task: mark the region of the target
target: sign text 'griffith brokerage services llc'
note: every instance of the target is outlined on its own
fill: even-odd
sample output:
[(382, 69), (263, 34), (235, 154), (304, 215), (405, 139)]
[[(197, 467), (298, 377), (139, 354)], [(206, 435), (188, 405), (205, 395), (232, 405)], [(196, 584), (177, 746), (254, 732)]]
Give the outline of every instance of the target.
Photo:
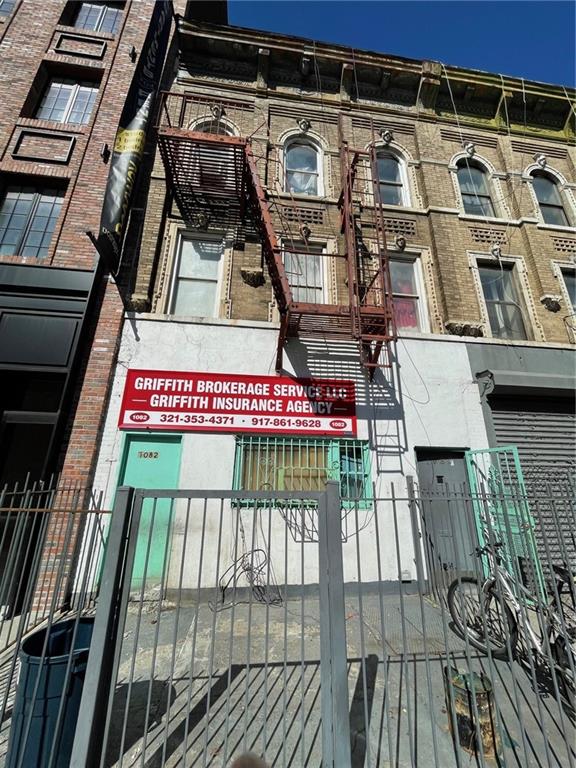
[(119, 428), (187, 431), (262, 432), (355, 436), (357, 430), (354, 383), (350, 381), (323, 379), (294, 379), (286, 377), (129, 369), (127, 377), (119, 421)]

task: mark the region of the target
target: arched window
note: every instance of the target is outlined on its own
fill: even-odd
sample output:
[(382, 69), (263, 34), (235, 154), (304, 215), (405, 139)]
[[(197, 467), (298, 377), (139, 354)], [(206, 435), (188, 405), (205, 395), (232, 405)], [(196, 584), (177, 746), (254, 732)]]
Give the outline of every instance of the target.
[(285, 151), (285, 190), (294, 194), (315, 196), (321, 195), (320, 162), (320, 153), (317, 147), (309, 141), (297, 139), (288, 144)]
[(561, 195), (555, 180), (546, 173), (538, 171), (533, 171), (532, 176), (533, 188), (539, 205), (543, 221), (547, 224), (562, 226), (569, 226), (568, 219), (562, 201)]
[(409, 205), (409, 196), (403, 166), (401, 160), (395, 155), (386, 151), (379, 151), (377, 154), (377, 168), (380, 197), (381, 202), (386, 205)]
[(480, 216), (494, 217), (496, 215), (490, 192), (490, 185), (487, 171), (483, 166), (467, 159), (463, 159), (458, 162), (457, 169), (457, 176), (462, 198), (465, 213)]
[[(222, 144), (216, 157), (210, 148), (198, 144), (192, 147), (191, 160), (191, 167), (194, 174), (195, 183), (206, 192), (235, 194), (235, 179), (234, 148)], [(207, 117), (199, 121), (190, 123), (189, 129), (197, 133), (215, 134), (222, 136), (234, 136), (235, 132), (232, 126), (221, 117)]]
[(230, 126), (221, 119), (217, 118), (212, 119), (207, 119), (193, 126), (193, 130), (196, 132), (200, 132), (228, 136), (233, 136), (234, 132)]

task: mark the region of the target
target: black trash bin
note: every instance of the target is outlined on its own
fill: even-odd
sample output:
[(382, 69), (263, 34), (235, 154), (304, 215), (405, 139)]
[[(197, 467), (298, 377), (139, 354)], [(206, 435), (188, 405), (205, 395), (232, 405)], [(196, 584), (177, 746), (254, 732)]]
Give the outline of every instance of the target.
[[(5, 768), (47, 768), (55, 741), (53, 768), (69, 768), (71, 754), (82, 692), (94, 620), (93, 618), (81, 618), (78, 623), (73, 648), (72, 642), (76, 620), (72, 619), (53, 624), (50, 628), (40, 630), (23, 641), (19, 656), (21, 665), (12, 716), (10, 736)], [(61, 701), (64, 696), (62, 715), (57, 733), (58, 717)], [(42, 652), (48, 631), (48, 641), (44, 658)], [(70, 655), (72, 656), (68, 678), (66, 674)], [(29, 727), (28, 722), (31, 710), (32, 715)]]

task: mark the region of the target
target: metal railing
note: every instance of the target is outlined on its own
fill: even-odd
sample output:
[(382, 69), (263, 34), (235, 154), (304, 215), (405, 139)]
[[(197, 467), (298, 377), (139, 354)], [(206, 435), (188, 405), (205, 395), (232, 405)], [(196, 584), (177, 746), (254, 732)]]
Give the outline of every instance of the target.
[[(111, 679), (111, 685), (83, 701), (73, 766), (227, 766), (235, 756), (249, 750), (263, 755), (271, 766), (455, 766), (573, 766), (576, 759), (573, 698), (570, 686), (576, 623), (573, 582), (566, 582), (560, 595), (554, 561), (539, 555), (548, 591), (546, 597), (528, 591), (517, 606), (498, 581), (484, 603), (474, 590), (488, 575), (485, 555), (475, 556), (477, 509), (485, 508), (485, 541), (496, 541), (490, 500), (444, 486), (441, 494), (420, 493), (410, 480), (402, 495), (392, 486), (388, 498), (373, 499), (372, 505), (341, 508), (337, 483), (327, 483), (328, 493), (201, 492), (167, 491), (127, 491), (122, 525), (119, 512), (110, 545), (116, 540), (119, 571), (107, 567), (112, 610), (121, 620), (113, 633), (96, 626), (97, 646), (92, 650), (86, 682)], [(475, 618), (463, 620), (464, 597), (478, 600)], [(536, 654), (529, 642), (543, 630), (541, 649)], [(520, 580), (531, 567), (525, 563), (510, 575)], [(560, 637), (566, 644), (562, 668), (556, 646)], [(116, 643), (107, 647), (106, 638), (116, 634)], [(105, 605), (104, 584), (99, 609)], [(552, 613), (558, 617), (552, 633)]]
[[(271, 766), (434, 766), (441, 768), (469, 766), (575, 766), (574, 693), (575, 591), (568, 564), (559, 560), (568, 531), (562, 531), (560, 546), (518, 549), (514, 557), (499, 555), (506, 524), (494, 512), (519, 501), (510, 487), (502, 497), (480, 496), (442, 484), (441, 493), (425, 493), (408, 478), (406, 485), (368, 503), (341, 505), (338, 483), (328, 482), (326, 491), (289, 492), (169, 491), (119, 489), (109, 527), (105, 567), (94, 569), (95, 555), (75, 569), (73, 594), (89, 595), (88, 585), (101, 573), (93, 635), (70, 765), (76, 768), (144, 766), (228, 766), (234, 757), (249, 750), (261, 754)], [(523, 498), (537, 527), (525, 534), (548, 542), (549, 530), (538, 531), (537, 504), (557, 499)], [(562, 496), (562, 520), (576, 521), (575, 499)], [(86, 525), (76, 553), (93, 551), (93, 530)], [(542, 573), (545, 591), (531, 589), (530, 573)], [(539, 562), (522, 562), (521, 552), (532, 552)], [(509, 539), (521, 545), (522, 530)]]
[[(66, 642), (61, 634), (64, 621), (73, 647), (85, 616), (93, 615), (97, 602), (98, 588), (108, 515), (100, 509), (101, 498), (78, 483), (56, 479), (46, 482), (27, 483), (2, 490), (0, 497), (0, 766), (9, 758), (11, 768), (27, 768), (31, 758), (24, 746), (35, 729), (38, 712), (43, 710), (47, 688), (51, 688), (51, 696), (56, 695), (53, 672), (48, 682), (40, 675), (34, 677), (34, 670), (46, 670), (55, 651), (54, 638), (58, 636), (59, 655), (63, 655)], [(47, 758), (52, 751), (54, 761), (66, 714), (64, 695), (61, 707), (56, 707), (55, 719), (51, 721), (43, 749)], [(71, 651), (65, 660), (60, 688), (66, 692), (75, 679), (74, 655)], [(12, 726), (12, 746), (9, 751), (10, 726)], [(19, 684), (21, 688), (20, 699), (15, 695)]]

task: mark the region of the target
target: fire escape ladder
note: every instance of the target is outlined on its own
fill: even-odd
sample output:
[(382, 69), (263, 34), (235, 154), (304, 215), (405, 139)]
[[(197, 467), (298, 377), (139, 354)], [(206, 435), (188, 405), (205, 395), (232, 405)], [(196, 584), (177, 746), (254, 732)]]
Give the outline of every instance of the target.
[(341, 120), (340, 127), (340, 150), (342, 189), (339, 201), (341, 220), (341, 232), (344, 236), (347, 265), (351, 329), (353, 338), (359, 343), (362, 364), (369, 370), (371, 377), (376, 368), (390, 366), (389, 342), (396, 337), (391, 283), (386, 245), (385, 228), (378, 179), (377, 155), (374, 132), (371, 147), (367, 150), (352, 150), (345, 139)]
[(349, 299), (350, 322), (352, 338), (359, 339), (361, 331), (360, 323), (357, 258), (356, 216), (354, 210), (354, 201), (353, 190), (360, 155), (351, 151), (346, 141), (341, 137), (340, 155), (342, 188), (339, 200), (341, 223), (341, 232), (344, 236)]

